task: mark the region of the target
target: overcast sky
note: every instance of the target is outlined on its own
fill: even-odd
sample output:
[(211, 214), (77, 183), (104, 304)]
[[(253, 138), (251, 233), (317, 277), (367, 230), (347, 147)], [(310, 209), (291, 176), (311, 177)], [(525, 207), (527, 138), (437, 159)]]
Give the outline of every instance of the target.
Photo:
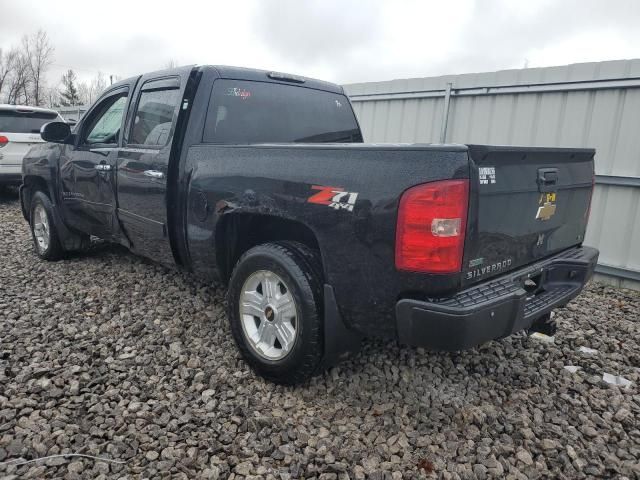
[(341, 83), (347, 83), (496, 70), (509, 68), (534, 67), (613, 59), (640, 58), (640, 0), (455, 0), (442, 1), (412, 0), (323, 0), (159, 1), (113, 0), (106, 2), (59, 0), (55, 2), (24, 0), (0, 0), (0, 48), (7, 48), (19, 41), (22, 35), (44, 28), (55, 47), (55, 63), (48, 76), (50, 84), (57, 83), (64, 69), (73, 68), (81, 78), (89, 79), (99, 71), (124, 77), (162, 68), (171, 60), (181, 64), (225, 64), (283, 71)]

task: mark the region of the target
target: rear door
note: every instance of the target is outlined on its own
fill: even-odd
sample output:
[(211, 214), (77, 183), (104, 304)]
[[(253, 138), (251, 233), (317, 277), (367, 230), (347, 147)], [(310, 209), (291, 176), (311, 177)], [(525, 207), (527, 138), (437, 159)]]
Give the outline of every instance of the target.
[(60, 167), (61, 191), (65, 220), (81, 231), (106, 239), (114, 239), (118, 230), (115, 221), (115, 168), (121, 130), (129, 96), (129, 87), (123, 86), (110, 91), (101, 98), (84, 117), (78, 129), (78, 136), (74, 145), (65, 145), (61, 154)]
[(123, 148), (119, 151), (117, 172), (118, 206), (118, 217), (123, 230), (135, 252), (166, 264), (173, 264), (174, 260), (169, 240), (168, 229), (168, 209), (175, 207), (168, 204), (168, 181), (174, 134), (179, 114), (183, 106), (183, 96), (192, 67), (185, 67), (167, 74), (150, 74), (142, 77), (133, 96), (133, 102), (127, 122)]
[(0, 182), (3, 178), (20, 179), (22, 159), (33, 145), (43, 142), (39, 133), (42, 125), (52, 121), (63, 121), (56, 112), (39, 111), (27, 108), (18, 107), (14, 109), (6, 110), (0, 110)]
[(594, 167), (593, 163), (594, 151), (589, 149), (569, 149), (480, 146), (471, 145), (469, 149), (472, 167), (469, 220), (463, 269), (465, 283), (475, 283), (528, 264), (583, 242), (586, 228), (592, 191)]

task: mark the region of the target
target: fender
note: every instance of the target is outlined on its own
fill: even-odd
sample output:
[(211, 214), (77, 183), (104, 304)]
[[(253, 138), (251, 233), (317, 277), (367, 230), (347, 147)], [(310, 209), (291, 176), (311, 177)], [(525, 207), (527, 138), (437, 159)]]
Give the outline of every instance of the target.
[(30, 219), (30, 207), (27, 202), (32, 192), (26, 193), (35, 185), (41, 186), (51, 201), (53, 218), (63, 249), (68, 250), (76, 250), (81, 248), (83, 243), (82, 236), (70, 230), (64, 221), (60, 211), (60, 205), (57, 193), (58, 193), (54, 179), (58, 178), (57, 173), (61, 147), (59, 144), (45, 143), (31, 149), (23, 161), (23, 183), (19, 189), (20, 201), (22, 213), (28, 223)]

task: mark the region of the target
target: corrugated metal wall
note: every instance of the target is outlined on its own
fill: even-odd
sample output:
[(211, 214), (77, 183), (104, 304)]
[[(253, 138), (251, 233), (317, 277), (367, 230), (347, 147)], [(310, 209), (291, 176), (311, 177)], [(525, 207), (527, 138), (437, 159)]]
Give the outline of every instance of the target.
[(367, 142), (489, 143), (510, 145), (588, 147), (596, 148), (596, 189), (585, 243), (599, 248), (601, 252), (598, 272), (618, 278), (617, 284), (636, 288), (640, 287), (640, 60), (626, 60), (553, 67), (505, 71), (346, 85)]

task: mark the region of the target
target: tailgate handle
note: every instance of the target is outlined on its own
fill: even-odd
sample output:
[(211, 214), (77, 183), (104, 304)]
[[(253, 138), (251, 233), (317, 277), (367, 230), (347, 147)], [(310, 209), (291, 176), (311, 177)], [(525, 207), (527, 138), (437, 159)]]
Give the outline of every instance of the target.
[(555, 191), (557, 186), (558, 180), (558, 168), (539, 168), (537, 181), (540, 192), (546, 192)]

